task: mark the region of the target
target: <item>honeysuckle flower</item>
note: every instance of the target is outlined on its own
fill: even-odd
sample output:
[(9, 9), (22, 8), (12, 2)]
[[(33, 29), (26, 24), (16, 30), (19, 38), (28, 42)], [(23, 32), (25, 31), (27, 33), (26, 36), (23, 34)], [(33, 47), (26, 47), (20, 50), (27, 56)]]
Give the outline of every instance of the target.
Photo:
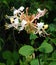
[[(11, 24), (7, 24), (7, 22), (5, 26), (7, 27), (7, 29), (12, 27), (16, 28), (19, 32), (23, 30), (26, 30), (28, 34), (29, 33), (39, 34), (39, 36), (44, 36), (49, 34), (45, 31), (48, 27), (48, 24), (45, 25), (43, 22), (38, 23), (38, 21), (37, 21), (40, 17), (44, 16), (47, 11), (46, 9), (42, 10), (39, 8), (37, 9), (38, 13), (37, 14), (29, 15), (28, 10), (29, 8), (27, 6), (26, 11), (26, 13), (24, 13), (24, 7), (22, 5), (19, 9), (15, 9), (14, 7), (13, 16), (10, 16), (6, 15), (6, 18), (10, 19)], [(20, 19), (20, 23), (19, 21)]]
[(17, 15), (18, 14), (18, 10), (15, 9), (13, 13), (13, 15)]
[(42, 10), (39, 8), (37, 9), (38, 13), (36, 16), (37, 20), (38, 19), (43, 16), (44, 16), (47, 11), (46, 9)]
[(41, 23), (37, 23), (37, 26), (39, 30), (42, 29), (43, 25), (44, 27), (44, 23), (40, 22)]
[(14, 6), (12, 9), (13, 9), (13, 15), (16, 16), (14, 15), (19, 15), (20, 16), (24, 9), (24, 7), (22, 6), (18, 9), (17, 10)]
[(6, 18), (10, 19), (11, 24), (8, 24), (4, 25), (8, 27), (7, 28), (15, 27), (17, 29), (19, 25), (19, 18), (16, 16), (10, 16), (6, 15)]
[(17, 10), (20, 10), (22, 12), (24, 9), (24, 7), (22, 6)]
[(15, 19), (19, 19), (19, 17), (15, 15), (16, 16), (10, 16), (6, 15), (5, 17), (8, 19), (10, 19), (10, 22), (13, 23), (15, 22)]
[(37, 26), (37, 32), (36, 30), (35, 34), (39, 33), (39, 36), (42, 32), (42, 29), (44, 25), (44, 23), (40, 22), (41, 23), (37, 23), (36, 28)]
[(47, 23), (45, 26), (44, 23), (40, 22), (41, 23), (37, 23), (37, 32), (36, 30), (35, 34), (39, 34), (40, 36), (44, 36), (45, 38), (45, 35), (50, 35), (44, 30), (48, 28), (48, 27)]
[(20, 16), (23, 12), (24, 14), (24, 7), (22, 5), (18, 10), (18, 15)]
[(37, 10), (37, 11), (42, 13), (43, 11), (43, 9), (42, 11), (39, 7)]
[(13, 14), (14, 16), (18, 14), (18, 10), (14, 7), (13, 8), (12, 6), (11, 11), (13, 11)]
[(18, 30), (21, 31), (22, 31), (27, 23), (26, 20), (22, 20), (20, 29)]

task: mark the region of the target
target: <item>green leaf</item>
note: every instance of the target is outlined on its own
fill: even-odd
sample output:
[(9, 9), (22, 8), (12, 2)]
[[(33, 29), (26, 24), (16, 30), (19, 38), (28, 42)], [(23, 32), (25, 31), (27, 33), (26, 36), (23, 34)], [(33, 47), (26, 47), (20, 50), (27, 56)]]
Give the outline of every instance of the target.
[(32, 33), (30, 35), (30, 40), (35, 40), (37, 37), (38, 36)]
[(40, 61), (40, 65), (44, 65), (44, 62), (41, 58)]
[(0, 39), (0, 51), (1, 51), (4, 44), (4, 41), (1, 37)]
[(2, 46), (4, 43), (4, 41), (1, 37), (0, 39), (0, 45)]
[(56, 65), (56, 62), (52, 62), (48, 65)]
[(7, 5), (8, 5), (7, 1), (5, 0), (3, 0), (3, 3)]
[(19, 60), (19, 55), (15, 50), (12, 55), (13, 57), (14, 62), (17, 62), (18, 58)]
[(15, 65), (13, 60), (12, 59), (8, 59), (7, 61), (7, 65)]
[(32, 54), (34, 52), (34, 48), (32, 46), (28, 45), (25, 45), (19, 49), (19, 53), (24, 56), (28, 56)]
[(12, 55), (10, 51), (4, 51), (3, 54), (3, 58), (6, 59), (11, 59)]
[(50, 40), (56, 45), (56, 38)]
[(39, 65), (38, 59), (33, 59), (30, 63), (30, 65)]
[(49, 27), (50, 32), (55, 32), (56, 31), (56, 27), (55, 24), (50, 24)]
[(49, 45), (46, 41), (46, 39), (41, 45), (39, 48), (39, 50), (40, 52), (49, 53), (53, 51), (53, 48), (50, 43)]
[(54, 18), (54, 21), (56, 21), (56, 18)]
[(4, 63), (0, 63), (0, 65), (6, 65)]
[(56, 49), (52, 54), (52, 58), (56, 59)]
[(31, 45), (35, 44), (34, 43), (34, 40), (31, 40)]

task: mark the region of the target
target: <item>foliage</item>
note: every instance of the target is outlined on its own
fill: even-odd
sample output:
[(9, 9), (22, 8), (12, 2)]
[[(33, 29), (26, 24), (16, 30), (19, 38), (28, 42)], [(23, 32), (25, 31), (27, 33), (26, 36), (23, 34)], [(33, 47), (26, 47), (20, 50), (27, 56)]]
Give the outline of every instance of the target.
[[(27, 0), (15, 0), (17, 1), (13, 0), (0, 0), (0, 65), (56, 65), (56, 0), (29, 0), (31, 1)], [(10, 20), (7, 20), (5, 17), (6, 14), (11, 15), (12, 15), (12, 13), (11, 9), (13, 6), (17, 9), (21, 6), (22, 6), (26, 7), (24, 8), (29, 7), (29, 12), (31, 16), (32, 13), (36, 13), (36, 9), (39, 8), (44, 9), (45, 7), (48, 11), (47, 14), (43, 17), (41, 17), (38, 21), (38, 22), (42, 22), (47, 23), (49, 27), (46, 31), (49, 33), (50, 33), (50, 35), (45, 37), (40, 36), (42, 37), (40, 37), (37, 33), (37, 35), (32, 33), (30, 34), (29, 34), (24, 30), (19, 33), (18, 31), (13, 28), (11, 28), (7, 30), (6, 30), (4, 25), (5, 25), (6, 22), (10, 23)]]
[(30, 64), (33, 65), (39, 65), (38, 59), (35, 59), (31, 61)]
[(53, 51), (53, 47), (45, 41), (44, 41), (39, 48), (39, 51), (46, 53), (49, 53)]
[(24, 56), (28, 56), (32, 54), (34, 52), (34, 48), (32, 46), (26, 45), (22, 47), (21, 47), (19, 51), (20, 54)]

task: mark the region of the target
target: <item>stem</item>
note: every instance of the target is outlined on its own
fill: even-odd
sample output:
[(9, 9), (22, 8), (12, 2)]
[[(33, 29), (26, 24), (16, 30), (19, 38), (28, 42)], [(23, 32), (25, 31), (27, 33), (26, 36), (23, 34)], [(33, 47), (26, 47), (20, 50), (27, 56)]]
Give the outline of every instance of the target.
[(38, 49), (40, 48), (37, 48), (33, 50), (37, 51), (40, 50)]
[(13, 29), (13, 36), (15, 44), (14, 45), (14, 49), (16, 49), (16, 43), (19, 47), (19, 45), (15, 38), (14, 31)]

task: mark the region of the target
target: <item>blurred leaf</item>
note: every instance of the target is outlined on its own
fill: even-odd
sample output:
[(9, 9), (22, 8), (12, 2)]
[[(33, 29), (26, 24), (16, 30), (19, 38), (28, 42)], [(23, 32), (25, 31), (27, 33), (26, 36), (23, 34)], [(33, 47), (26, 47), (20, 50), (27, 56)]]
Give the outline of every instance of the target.
[(39, 48), (39, 50), (40, 52), (49, 53), (53, 51), (53, 48), (50, 43), (49, 45), (46, 41), (46, 39), (41, 45)]
[(20, 60), (20, 65), (29, 65), (29, 64), (25, 62)]
[(50, 32), (55, 32), (56, 31), (56, 27), (55, 24), (50, 24), (49, 27)]
[(3, 0), (3, 3), (7, 5), (8, 5), (7, 1), (5, 0)]
[(32, 54), (34, 52), (34, 48), (32, 46), (28, 45), (25, 45), (19, 49), (19, 53), (24, 56), (28, 56)]
[(3, 54), (3, 58), (6, 59), (11, 59), (12, 55), (10, 51), (4, 51)]
[(44, 65), (44, 60), (43, 62), (41, 58), (40, 60), (40, 65)]
[(39, 65), (38, 59), (33, 59), (30, 63), (30, 65)]
[(54, 21), (56, 21), (56, 18), (54, 18)]
[(18, 58), (19, 60), (19, 55), (15, 50), (12, 55), (13, 57), (14, 62), (17, 62)]
[(37, 37), (38, 36), (32, 33), (30, 35), (30, 40), (35, 40)]
[(13, 60), (12, 62), (12, 59), (8, 59), (7, 61), (7, 65), (15, 65)]
[(0, 63), (0, 65), (6, 65), (4, 63)]
[(0, 45), (0, 50), (1, 52), (2, 48)]
[(34, 43), (34, 40), (31, 40), (31, 45), (35, 44)]
[(50, 40), (56, 45), (56, 38)]
[(52, 62), (48, 65), (56, 65), (56, 62)]
[(4, 42), (4, 41), (1, 37), (0, 39), (0, 44), (1, 46)]
[(52, 1), (48, 0), (50, 1), (45, 1), (45, 7), (49, 9), (50, 11), (54, 9), (52, 8), (56, 8), (55, 7), (54, 1), (50, 0)]
[(56, 59), (56, 52), (55, 50), (52, 54), (52, 58)]
[(0, 52), (2, 49), (3, 44), (4, 46), (4, 41), (1, 37), (0, 40)]

